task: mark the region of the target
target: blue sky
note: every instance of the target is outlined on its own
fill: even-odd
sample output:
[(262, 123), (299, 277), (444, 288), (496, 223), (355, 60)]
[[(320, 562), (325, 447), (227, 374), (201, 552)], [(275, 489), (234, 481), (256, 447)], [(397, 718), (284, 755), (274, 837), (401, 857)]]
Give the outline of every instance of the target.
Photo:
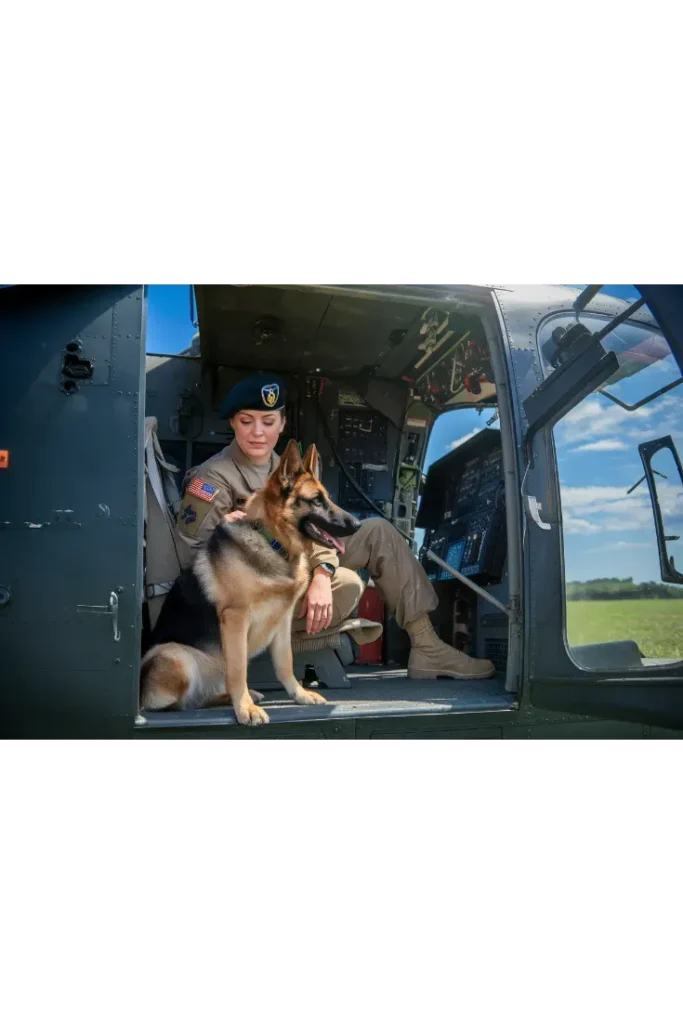
[(157, 353), (174, 354), (188, 347), (196, 331), (190, 319), (189, 285), (149, 285), (147, 313), (148, 317), (147, 332), (147, 351)]
[[(567, 579), (586, 579), (598, 576), (632, 576), (637, 580), (660, 579), (651, 507), (647, 487), (643, 484), (630, 496), (625, 492), (643, 474), (637, 447), (640, 441), (671, 433), (683, 454), (683, 387), (630, 414), (600, 395), (590, 395), (554, 430), (562, 488), (566, 571)], [(173, 353), (188, 347), (195, 332), (190, 319), (189, 286), (149, 285), (147, 351)], [(427, 466), (443, 455), (459, 441), (484, 427), (491, 413), (464, 409), (442, 415), (432, 431), (427, 457)], [(672, 358), (661, 361), (618, 383), (613, 389), (623, 401), (631, 403), (673, 379), (678, 372)], [(668, 481), (662, 483), (664, 499), (674, 524), (683, 527), (681, 489)], [(633, 286), (609, 286), (604, 291), (625, 300), (639, 297)], [(676, 562), (683, 564), (683, 551)]]

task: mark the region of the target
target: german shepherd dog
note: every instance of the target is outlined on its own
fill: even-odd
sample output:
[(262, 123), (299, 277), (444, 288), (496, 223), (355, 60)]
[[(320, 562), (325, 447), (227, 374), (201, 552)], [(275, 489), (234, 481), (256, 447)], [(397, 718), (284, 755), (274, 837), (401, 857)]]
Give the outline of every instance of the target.
[(239, 723), (257, 727), (270, 721), (266, 712), (255, 704), (255, 694), (247, 688), (247, 662), (269, 646), (276, 676), (296, 704), (326, 703), (319, 693), (305, 690), (293, 675), (291, 628), (294, 609), (311, 582), (310, 554), (313, 542), (344, 552), (343, 536), (352, 535), (362, 524), (333, 503), (318, 477), (319, 456), (314, 445), (309, 447), (302, 462), (296, 441), (290, 440), (278, 466), (261, 490), (254, 493), (243, 507), (247, 517), (234, 523), (221, 522), (186, 570), (178, 577), (164, 604), (141, 665), (141, 706), (147, 710), (182, 709), (232, 704)]

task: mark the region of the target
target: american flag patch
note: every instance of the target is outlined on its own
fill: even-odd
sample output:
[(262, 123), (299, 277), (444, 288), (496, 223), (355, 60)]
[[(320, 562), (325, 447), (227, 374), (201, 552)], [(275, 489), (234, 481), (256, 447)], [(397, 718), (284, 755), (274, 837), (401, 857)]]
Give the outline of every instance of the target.
[(195, 496), (205, 501), (212, 502), (219, 488), (207, 482), (200, 478), (195, 477), (187, 487), (187, 493)]

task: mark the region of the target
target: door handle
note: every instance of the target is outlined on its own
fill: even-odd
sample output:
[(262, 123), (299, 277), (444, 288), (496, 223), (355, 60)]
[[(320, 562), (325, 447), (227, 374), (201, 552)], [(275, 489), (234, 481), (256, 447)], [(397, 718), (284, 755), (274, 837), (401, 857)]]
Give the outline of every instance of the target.
[(119, 602), (117, 592), (111, 591), (109, 597), (108, 605), (77, 605), (77, 611), (94, 614), (109, 615), (112, 617), (112, 624), (115, 642), (120, 641), (121, 635), (118, 626), (118, 616)]

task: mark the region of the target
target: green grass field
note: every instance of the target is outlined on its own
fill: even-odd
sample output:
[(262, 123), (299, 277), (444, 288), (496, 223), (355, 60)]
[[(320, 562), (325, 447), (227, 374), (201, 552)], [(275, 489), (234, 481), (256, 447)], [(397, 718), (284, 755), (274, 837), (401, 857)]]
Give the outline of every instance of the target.
[(635, 640), (645, 657), (683, 659), (683, 600), (639, 600), (589, 601), (567, 601), (567, 630), (569, 646), (573, 646), (618, 640)]

